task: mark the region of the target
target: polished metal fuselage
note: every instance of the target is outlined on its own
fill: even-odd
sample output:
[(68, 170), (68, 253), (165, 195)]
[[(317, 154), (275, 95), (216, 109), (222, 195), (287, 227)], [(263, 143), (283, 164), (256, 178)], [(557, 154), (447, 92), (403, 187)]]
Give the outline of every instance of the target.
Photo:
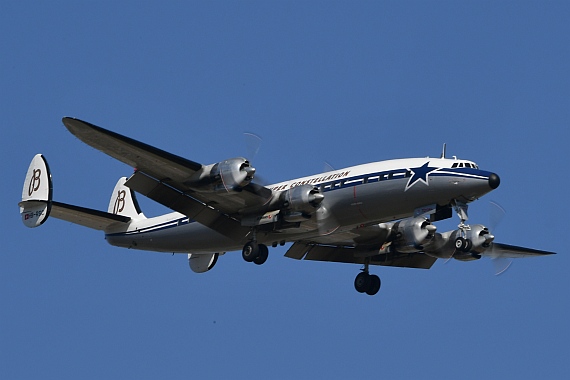
[[(493, 190), (498, 184), (498, 177), (490, 172), (479, 170), (473, 162), (460, 160), (466, 166), (457, 168), (458, 159), (413, 158), (384, 161), (356, 166), (318, 175), (301, 178), (269, 186), (274, 192), (285, 191), (295, 186), (306, 184), (318, 187), (325, 197), (320, 206), (326, 213), (320, 220), (317, 211), (310, 218), (296, 227), (277, 229), (260, 228), (257, 234), (257, 241), (269, 245), (301, 240), (350, 245), (356, 235), (352, 231), (356, 228), (413, 216), (420, 208), (430, 205), (446, 206), (455, 201), (468, 203)], [(106, 239), (112, 245), (136, 249), (178, 253), (209, 253), (241, 250), (243, 242), (233, 240), (176, 212), (153, 218), (133, 220), (126, 229), (106, 231)], [(325, 232), (320, 224), (330, 227)]]

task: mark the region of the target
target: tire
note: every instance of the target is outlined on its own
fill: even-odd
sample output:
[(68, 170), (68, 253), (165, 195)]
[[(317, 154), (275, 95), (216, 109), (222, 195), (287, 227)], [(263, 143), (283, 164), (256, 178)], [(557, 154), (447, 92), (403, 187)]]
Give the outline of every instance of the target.
[(249, 242), (244, 245), (244, 246), (242, 250), (242, 255), (243, 259), (247, 262), (252, 262), (259, 254), (259, 246), (257, 243), (253, 242)]
[(370, 281), (370, 276), (369, 274), (365, 272), (360, 272), (356, 277), (354, 283), (355, 288), (357, 292), (362, 293), (366, 292), (369, 289), (371, 280)]
[(267, 246), (263, 244), (259, 244), (258, 247), (258, 254), (253, 260), (254, 264), (261, 265), (266, 262), (266, 261), (268, 257), (268, 248)]
[(465, 239), (462, 237), (457, 237), (455, 241), (455, 249), (459, 251), (464, 251), (467, 244)]
[(472, 242), (470, 239), (466, 239), (465, 242), (464, 252), (470, 252), (473, 247), (473, 243)]
[(370, 281), (370, 285), (366, 292), (369, 295), (374, 295), (380, 290), (381, 284), (380, 278), (376, 275), (370, 275), (369, 277)]

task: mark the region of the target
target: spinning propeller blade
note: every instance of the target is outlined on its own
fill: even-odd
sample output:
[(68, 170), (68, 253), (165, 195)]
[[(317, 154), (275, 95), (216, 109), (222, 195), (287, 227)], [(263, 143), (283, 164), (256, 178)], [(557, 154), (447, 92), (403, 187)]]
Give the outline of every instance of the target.
[[(491, 258), (494, 268), (494, 274), (497, 276), (502, 274), (506, 272), (512, 264), (512, 259), (510, 258), (503, 257), (494, 249), (494, 245), (492, 243), (489, 254)], [(503, 219), (506, 213), (505, 209), (497, 203), (493, 201), (489, 201), (489, 207), (490, 231), (493, 233), (496, 229)]]

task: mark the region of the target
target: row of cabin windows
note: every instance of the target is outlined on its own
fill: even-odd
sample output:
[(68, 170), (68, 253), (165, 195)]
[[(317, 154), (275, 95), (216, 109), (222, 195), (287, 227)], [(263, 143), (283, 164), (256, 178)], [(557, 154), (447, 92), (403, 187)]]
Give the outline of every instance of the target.
[(377, 175), (372, 175), (368, 177), (364, 177), (359, 179), (347, 180), (341, 180), (331, 183), (326, 183), (318, 185), (318, 187), (325, 190), (329, 190), (335, 188), (339, 188), (345, 185), (350, 185), (365, 184), (371, 182), (376, 182), (389, 179), (393, 179), (395, 177), (399, 177), (408, 178), (412, 175), (410, 170), (408, 170), (404, 173), (400, 172), (396, 173), (391, 172), (387, 174)]
[(457, 163), (457, 162), (452, 164), (452, 168), (458, 168), (456, 167), (462, 168), (464, 167), (469, 168), (478, 169), (478, 166), (474, 164), (465, 162), (466, 163), (462, 162)]

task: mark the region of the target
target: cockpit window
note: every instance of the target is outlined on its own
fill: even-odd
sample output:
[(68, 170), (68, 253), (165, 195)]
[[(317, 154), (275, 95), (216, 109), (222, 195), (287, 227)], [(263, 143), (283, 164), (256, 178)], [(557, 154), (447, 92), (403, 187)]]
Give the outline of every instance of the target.
[(462, 167), (468, 168), (479, 169), (478, 165), (474, 164), (475, 163), (463, 162), (454, 162), (451, 167), (454, 168), (464, 168)]

